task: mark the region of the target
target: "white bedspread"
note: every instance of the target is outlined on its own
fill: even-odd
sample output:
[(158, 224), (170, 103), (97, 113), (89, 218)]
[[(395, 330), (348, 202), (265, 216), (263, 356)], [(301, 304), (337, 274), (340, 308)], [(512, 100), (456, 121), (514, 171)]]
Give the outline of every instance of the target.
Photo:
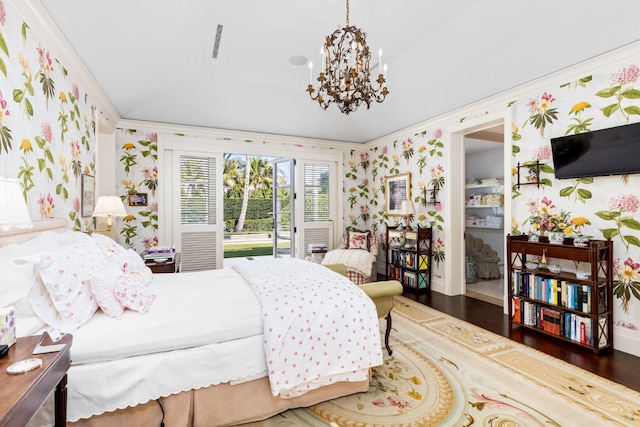
[(175, 393), (225, 382), (241, 382), (266, 376), (267, 372), (263, 348), (260, 304), (253, 290), (236, 271), (228, 269), (210, 271), (170, 274), (156, 274), (151, 285), (158, 295), (147, 315), (127, 310), (121, 319), (110, 318), (98, 311), (90, 321), (74, 332), (71, 350), (72, 365), (68, 374), (68, 420), (73, 421), (121, 408), (132, 406)]
[(312, 262), (295, 259), (278, 259), (266, 261), (255, 261), (234, 266), (254, 289), (262, 306), (264, 345), (272, 393), (274, 396), (293, 397), (324, 385), (340, 381), (361, 381), (366, 379), (367, 369), (383, 363), (379, 334), (378, 317), (374, 303), (361, 289), (344, 277)]
[(372, 270), (372, 264), (376, 261), (376, 257), (366, 250), (346, 249), (335, 249), (328, 252), (323, 259), (322, 264), (344, 264), (347, 269), (354, 271), (366, 277), (370, 277)]

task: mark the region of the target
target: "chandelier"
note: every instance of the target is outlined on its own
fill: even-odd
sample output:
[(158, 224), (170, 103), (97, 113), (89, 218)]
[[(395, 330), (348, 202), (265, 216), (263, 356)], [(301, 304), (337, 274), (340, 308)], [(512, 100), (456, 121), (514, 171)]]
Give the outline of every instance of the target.
[(310, 76), (310, 82), (306, 90), (313, 101), (317, 100), (321, 108), (326, 110), (331, 103), (336, 103), (341, 112), (347, 115), (356, 110), (364, 102), (369, 110), (372, 101), (383, 102), (389, 92), (385, 84), (386, 64), (383, 71), (381, 62), (382, 50), (378, 53), (380, 72), (377, 78), (377, 88), (373, 87), (370, 80), (370, 62), (371, 54), (366, 41), (366, 33), (355, 26), (349, 26), (349, 1), (346, 0), (346, 26), (327, 36), (321, 51), (325, 70), (321, 70), (317, 78), (319, 85), (316, 91), (312, 84), (313, 63), (309, 62)]

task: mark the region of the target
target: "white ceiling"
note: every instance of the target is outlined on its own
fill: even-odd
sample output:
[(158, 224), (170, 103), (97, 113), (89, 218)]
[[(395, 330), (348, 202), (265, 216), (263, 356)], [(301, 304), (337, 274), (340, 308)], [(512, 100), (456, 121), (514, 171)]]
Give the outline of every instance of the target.
[[(295, 55), (305, 56), (318, 64), (324, 37), (345, 24), (345, 0), (180, 0), (121, 0), (99, 1), (75, 0), (40, 0), (122, 117), (128, 119), (356, 142), (367, 142), (602, 54), (640, 39), (640, 0), (540, 0), (533, 2), (506, 0), (350, 0), (350, 23), (364, 29), (372, 52), (384, 49), (383, 62), (387, 62), (389, 95), (385, 102), (344, 116), (334, 105), (325, 112), (304, 92), (309, 81), (308, 67), (292, 65), (288, 60)], [(217, 25), (224, 25), (218, 59), (211, 59)]]

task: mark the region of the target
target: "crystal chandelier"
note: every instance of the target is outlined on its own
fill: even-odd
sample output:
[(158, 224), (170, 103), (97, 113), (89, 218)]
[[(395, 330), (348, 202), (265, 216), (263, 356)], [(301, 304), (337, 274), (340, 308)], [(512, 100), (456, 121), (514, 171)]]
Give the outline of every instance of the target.
[[(319, 86), (316, 91), (312, 84), (312, 76), (313, 64), (309, 62), (310, 76), (310, 82), (306, 90), (309, 94), (312, 100), (317, 100), (321, 108), (326, 110), (331, 103), (336, 103), (342, 113), (347, 114), (356, 110), (364, 102), (369, 110), (372, 101), (383, 102), (389, 92), (385, 84), (386, 70), (386, 63), (377, 78), (377, 89), (373, 87), (370, 80), (370, 62), (371, 54), (366, 41), (366, 33), (354, 26), (349, 26), (349, 1), (346, 0), (346, 26), (327, 36), (321, 52), (325, 69), (320, 71), (317, 79)], [(383, 67), (381, 60), (382, 54), (380, 49), (379, 54), (379, 67)]]

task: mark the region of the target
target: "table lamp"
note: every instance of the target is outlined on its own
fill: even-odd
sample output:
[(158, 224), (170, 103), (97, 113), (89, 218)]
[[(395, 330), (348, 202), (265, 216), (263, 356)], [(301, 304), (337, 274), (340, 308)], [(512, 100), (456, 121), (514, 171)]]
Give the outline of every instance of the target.
[(127, 215), (124, 206), (120, 197), (116, 196), (100, 196), (97, 202), (92, 217), (107, 217), (107, 230), (109, 233), (112, 229), (112, 217), (122, 217)]
[(31, 228), (33, 225), (29, 215), (28, 209), (25, 200), (21, 191), (18, 179), (12, 179), (0, 177), (0, 229), (5, 231), (11, 228)]
[(415, 209), (414, 205), (412, 201), (408, 199), (402, 201), (400, 211), (400, 215), (406, 217), (406, 229), (410, 229), (411, 228), (410, 223), (410, 216), (414, 214), (415, 214)]

